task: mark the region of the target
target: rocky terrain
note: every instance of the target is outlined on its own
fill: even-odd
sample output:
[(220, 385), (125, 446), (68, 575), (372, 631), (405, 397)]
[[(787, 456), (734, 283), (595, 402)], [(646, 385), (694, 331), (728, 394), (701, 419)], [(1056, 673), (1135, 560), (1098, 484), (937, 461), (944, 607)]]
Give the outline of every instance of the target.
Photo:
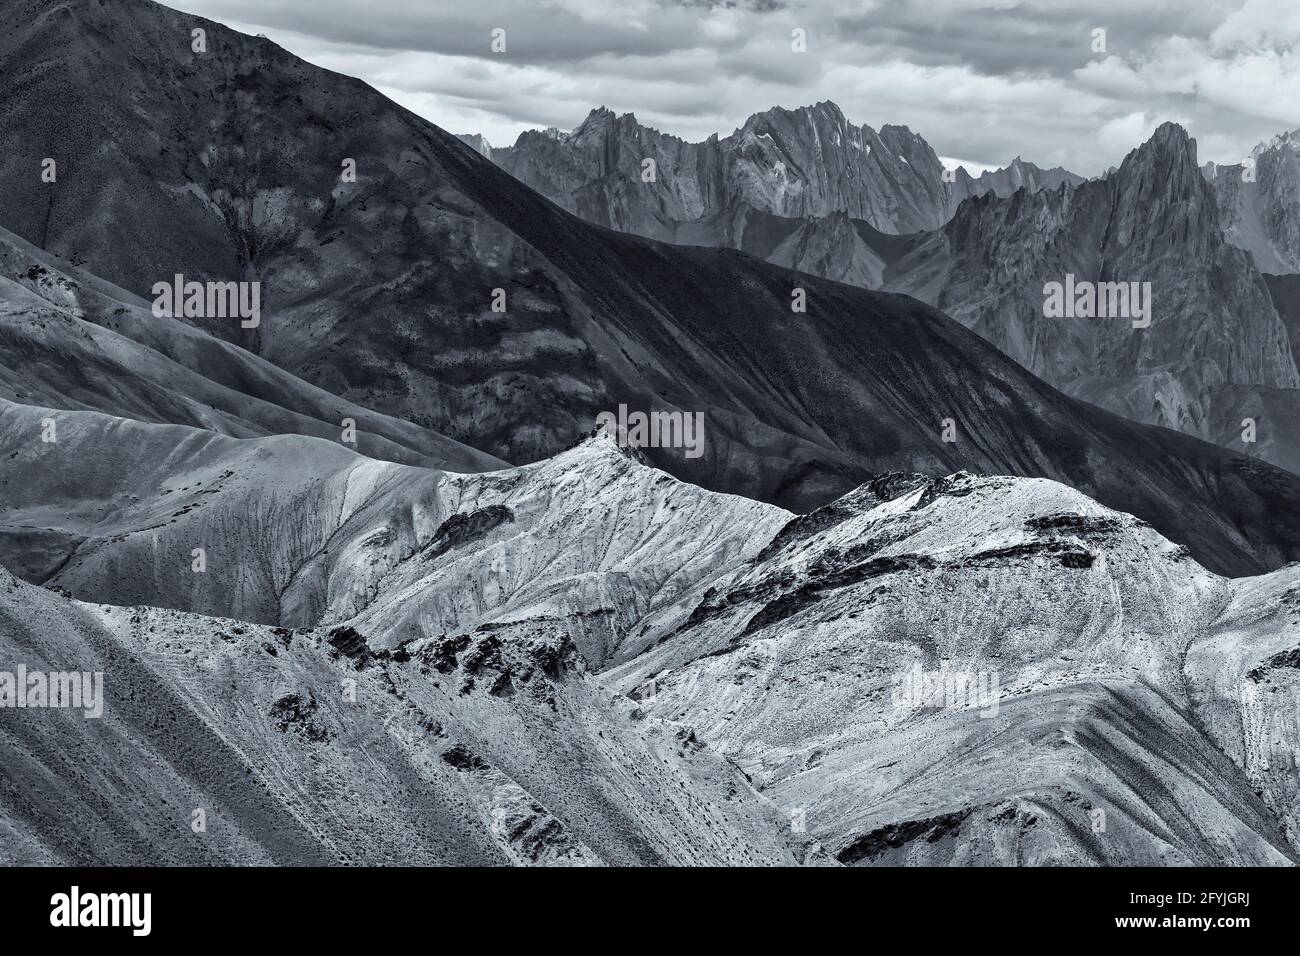
[[(0, 577), (0, 622), (9, 652), (46, 669), (68, 661), (105, 672), (105, 717), (94, 721), (61, 711), (6, 711), (1, 796), (4, 862), (393, 862), (557, 864), (666, 863), (1291, 864), (1297, 861), (1294, 684), (1300, 581), (1296, 568), (1234, 581), (1211, 574), (1145, 524), (1049, 480), (885, 475), (807, 516), (685, 485), (640, 461), (603, 432), (545, 463), (477, 476), (374, 461), (315, 438), (230, 439), (186, 428), (9, 405), (0, 417), (3, 563), (26, 577)], [(899, 696), (900, 679), (913, 671), (990, 674), (998, 687), (974, 706), (916, 706)], [(22, 440), (49, 413), (68, 426), (37, 461)], [(30, 559), (55, 539), (72, 553), (55, 567)], [(189, 548), (220, 530), (199, 573)], [(152, 608), (99, 603), (109, 593)], [(113, 457), (107, 449), (129, 445), (148, 453)]]
[[(924, 141), (899, 126), (874, 131), (851, 125), (832, 102), (757, 114), (729, 137), (692, 145), (640, 125), (633, 116), (597, 109), (576, 129), (525, 132), (513, 147), (491, 148), (481, 136), (461, 137), (514, 176), (587, 221), (679, 244), (733, 248), (785, 267), (861, 287), (902, 291), (938, 307), (974, 329), (1024, 366), (1060, 389), (1130, 418), (1169, 427), (1295, 470), (1300, 468), (1299, 400), (1290, 336), (1280, 327), (1259, 273), (1300, 273), (1300, 167), (1294, 134), (1284, 134), (1254, 150), (1249, 181), (1240, 166), (1202, 168), (1209, 190), (1196, 177), (1195, 144), (1179, 128), (1165, 127), (1122, 165), (1094, 182), (1017, 160), (974, 179), (963, 169), (945, 183), (940, 162)], [(1044, 322), (1042, 285), (1070, 273), (1094, 281), (1150, 281), (1165, 321), (1130, 339), (1120, 323), (1087, 319)], [(655, 159), (656, 182), (642, 183), (641, 163)], [(1243, 420), (1256, 422), (1254, 441), (1243, 441)]]
[(1232, 244), (1250, 253), (1259, 271), (1271, 274), (1300, 274), (1300, 130), (1279, 134), (1270, 141), (1256, 146), (1247, 164), (1223, 165), (1208, 163), (1201, 170), (1212, 186), (1218, 202), (1226, 236)]
[(372, 457), (472, 471), (502, 467), (505, 462), (425, 429), (362, 407), (310, 385), (241, 348), (179, 320), (158, 320), (145, 300), (83, 271), (0, 228), (0, 398), (55, 408), (96, 410), (146, 421), (187, 424), (238, 437), (287, 433), (341, 439), (346, 420), (355, 423), (357, 448)]
[[(1062, 182), (1079, 183), (1081, 178), (1061, 169), (1044, 170), (1017, 157), (1009, 166), (973, 177), (962, 167), (948, 180), (938, 157), (924, 139), (904, 127), (886, 125), (878, 131), (849, 122), (833, 101), (795, 109), (776, 108), (755, 114), (729, 136), (694, 144), (641, 125), (632, 114), (617, 115), (604, 107), (596, 109), (571, 133), (553, 129), (524, 132), (513, 146), (493, 148), (477, 133), (460, 138), (523, 182), (587, 221), (648, 237), (675, 241), (682, 232), (741, 206), (796, 222), (841, 213), (886, 234), (905, 234), (936, 228), (946, 222), (963, 199), (988, 192), (1007, 196), (1019, 188), (1051, 188)], [(740, 248), (741, 235), (738, 231), (713, 244)], [(654, 181), (646, 182), (646, 160), (654, 160)]]
[[(1167, 123), (1105, 179), (1002, 199), (982, 196), (963, 205), (949, 224), (920, 238), (886, 270), (884, 285), (932, 303), (978, 333), (1027, 368), (1064, 391), (1138, 421), (1162, 425), (1293, 468), (1300, 467), (1300, 434), (1294, 426), (1300, 383), (1288, 331), (1275, 308), (1267, 286), (1247, 254), (1226, 240), (1214, 194), (1197, 168), (1195, 144), (1180, 127)], [(1046, 282), (1064, 282), (1067, 274), (1091, 282), (1150, 283), (1152, 310), (1149, 327), (1136, 327), (1129, 317), (1046, 318), (1044, 311)], [(1256, 420), (1256, 442), (1243, 442), (1243, 418)]]
[[(1267, 570), (1300, 555), (1300, 500), (1294, 476), (1165, 432), (1143, 429), (1057, 393), (949, 318), (908, 298), (871, 292), (781, 269), (736, 251), (675, 247), (597, 228), (568, 215), (435, 126), (397, 107), (360, 82), (310, 66), (271, 43), (143, 1), (20, 2), (6, 6), (0, 59), (13, 82), (3, 110), (0, 178), (19, 185), (37, 175), (48, 151), (64, 157), (60, 180), (0, 193), (0, 224), (60, 261), (143, 297), (161, 277), (259, 281), (264, 313), (256, 329), (222, 318), (170, 320), (221, 339), (346, 402), (422, 428), (425, 443), (448, 439), (517, 465), (553, 455), (589, 432), (598, 414), (618, 407), (705, 415), (703, 456), (688, 459), (679, 448), (647, 448), (649, 459), (691, 483), (803, 510), (825, 504), (880, 471), (940, 474), (960, 470), (1054, 478), (1149, 521), (1216, 571), (1237, 574)], [(208, 32), (208, 54), (181, 43), (200, 22)], [(36, 113), (63, 118), (49, 130), (22, 119)], [(356, 183), (342, 175), (347, 158), (356, 161)], [(194, 424), (192, 407), (168, 420)]]
[[(1020, 164), (949, 190), (928, 145), (902, 127), (853, 127), (830, 105), (760, 114), (727, 139), (687, 145), (600, 110), (578, 131), (501, 151), (457, 139), (354, 80), (304, 63), (273, 44), (143, 0), (10, 0), (0, 18), (0, 570), (0, 864), (881, 865), (1293, 865), (1299, 862), (1300, 477), (1258, 459), (1286, 457), (1300, 294), (1289, 276), (1263, 277), (1220, 228), (1214, 190), (1183, 131), (1166, 126), (1108, 177), (1090, 182)], [(1153, 325), (1032, 322), (1030, 287), (1063, 269), (1156, 284)], [(150, 289), (175, 277), (261, 283), (261, 322), (155, 313)], [(628, 447), (628, 431), (596, 421), (619, 407), (703, 415), (702, 447)], [(19, 670), (103, 674), (102, 716), (14, 699)], [(1234, 417), (1261, 408), (1259, 447), (1230, 450), (1095, 406), (1219, 439)], [(532, 162), (555, 173), (558, 206), (497, 166)], [(633, 189), (625, 163), (643, 147), (658, 157), (655, 189)]]

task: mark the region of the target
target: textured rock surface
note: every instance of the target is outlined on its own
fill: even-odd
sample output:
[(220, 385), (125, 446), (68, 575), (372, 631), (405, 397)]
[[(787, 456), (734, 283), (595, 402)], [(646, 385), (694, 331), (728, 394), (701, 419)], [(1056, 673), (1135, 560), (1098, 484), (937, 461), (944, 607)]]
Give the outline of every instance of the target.
[(1212, 185), (1219, 204), (1224, 230), (1229, 242), (1249, 252), (1261, 272), (1273, 274), (1300, 273), (1300, 130), (1281, 134), (1253, 149), (1249, 168), (1244, 164), (1222, 166), (1207, 164), (1202, 170)]
[[(288, 436), (242, 442), (182, 427), (145, 425), (92, 413), (56, 413), (58, 442), (39, 441), (44, 410), (8, 405), (0, 413), (6, 459), (0, 472), (3, 562), (30, 579), (97, 602), (154, 605), (295, 628), (357, 620), (365, 634), (392, 634), (391, 644), (509, 620), (521, 613), (546, 614), (594, 666), (602, 662), (630, 622), (651, 618), (713, 576), (757, 550), (791, 515), (775, 507), (735, 496), (712, 495), (633, 461), (610, 440), (590, 440), (552, 460), (505, 472), (458, 474), (370, 460), (331, 442)], [(191, 551), (204, 547), (206, 572), (192, 571)], [(663, 544), (687, 539), (691, 547), (656, 553)]]
[[(83, 450), (81, 481), (126, 428), (142, 462), (103, 462), (101, 485), (80, 504), (54, 481), (45, 500), (85, 542), (60, 576), (62, 595), (0, 572), (0, 662), (105, 672), (104, 718), (50, 710), (2, 711), (0, 802), (0, 859), (10, 862), (680, 863), (1293, 864), (1298, 861), (1294, 754), (1299, 566), (1240, 581), (1213, 576), (1145, 523), (1046, 479), (885, 475), (805, 517), (683, 485), (598, 436), (544, 464), (468, 477), (367, 460), (312, 438), (234, 439), (65, 411), (68, 440)], [(995, 691), (970, 706), (916, 707), (896, 697), (899, 679), (915, 670), (994, 675)], [(2, 518), (3, 564), (22, 572), (42, 550), (26, 528), (44, 504), (23, 493)], [(196, 614), (220, 594), (243, 595), (234, 612), (258, 617), (255, 593), (284, 594), (296, 627)], [(192, 572), (187, 546), (216, 527), (227, 531), (202, 574)], [(130, 596), (150, 587), (171, 609), (83, 603), (95, 593)], [(212, 461), (241, 468), (201, 504), (191, 496)], [(6, 496), (33, 466), (5, 454)], [(5, 428), (39, 410), (6, 409)], [(206, 832), (189, 827), (194, 808), (206, 811)]]
[[(586, 674), (571, 652), (547, 668), (537, 662), (543, 641), (563, 648), (562, 638), (538, 621), (530, 644), (521, 629), (479, 673), (480, 685), (466, 689), (462, 664), (440, 671), (425, 663), (425, 649), (358, 660), (331, 651), (328, 632), (268, 627), (166, 610), (85, 605), (19, 581), (0, 569), (0, 653), (6, 666), (18, 658), (34, 669), (65, 669), (70, 661), (105, 674), (105, 716), (94, 721), (63, 710), (3, 711), (0, 756), (7, 771), (0, 780), (0, 860), (12, 864), (185, 864), (724, 865), (794, 862), (776, 812), (729, 763), (711, 751), (681, 745), (674, 728), (657, 721), (636, 721)], [(485, 680), (509, 672), (508, 693)], [(308, 721), (288, 701), (310, 701)], [(205, 830), (192, 829), (194, 811), (203, 810)]]
[(147, 302), (38, 249), (0, 227), (0, 398), (53, 408), (95, 410), (146, 421), (192, 425), (236, 437), (291, 433), (341, 440), (346, 419), (355, 424), (357, 449), (372, 457), (477, 472), (504, 466), (505, 462), (408, 422), (376, 413), (302, 381), (257, 356), (179, 320), (155, 319)]
[[(481, 149), (482, 137), (473, 138), (473, 146), (522, 181), (587, 221), (653, 238), (673, 240), (689, 224), (743, 205), (782, 218), (798, 220), (844, 214), (887, 234), (911, 233), (943, 225), (964, 198), (990, 191), (1006, 196), (1023, 186), (1032, 190), (1081, 179), (1061, 169), (1042, 170), (1017, 158), (1009, 167), (973, 178), (962, 168), (946, 183), (941, 162), (925, 140), (905, 127), (885, 125), (879, 132), (849, 122), (837, 105), (829, 101), (796, 109), (776, 108), (755, 114), (729, 136), (694, 144), (641, 125), (632, 114), (617, 115), (604, 107), (594, 110), (574, 131), (525, 131), (512, 147)], [(648, 184), (642, 174), (646, 159), (655, 160), (655, 180)], [(714, 244), (738, 247), (736, 237), (721, 236)]]
[[(890, 269), (885, 285), (929, 301), (983, 336), (1021, 364), (1064, 391), (1139, 421), (1161, 425), (1241, 450), (1241, 419), (1269, 399), (1295, 409), (1300, 380), (1286, 327), (1277, 315), (1265, 284), (1246, 254), (1224, 240), (1214, 195), (1196, 167), (1195, 144), (1181, 128), (1167, 123), (1105, 179), (1006, 199), (982, 196), (963, 205), (951, 223), (922, 239)], [(1067, 274), (1092, 282), (1151, 282), (1152, 318), (1149, 328), (1136, 328), (1125, 318), (1045, 318), (1044, 283), (1064, 281)], [(1292, 467), (1300, 466), (1300, 439), (1291, 414), (1262, 419), (1274, 460)]]
[[(775, 803), (803, 813), (808, 834), (840, 862), (851, 864), (1203, 864), (1227, 860), (1260, 864), (1295, 863), (1293, 757), (1295, 694), (1277, 696), (1271, 738), (1237, 697), (1251, 682), (1244, 673), (1219, 674), (1222, 728), (1205, 730), (1191, 704), (1211, 690), (1206, 670), (1226, 667), (1224, 646), (1184, 655), (1238, 620), (1233, 649), (1248, 647), (1249, 661), (1297, 643), (1293, 626), (1296, 568), (1257, 581), (1227, 582), (1205, 572), (1148, 527), (1051, 482), (958, 476), (920, 485), (889, 502), (846, 503), (811, 535), (794, 535), (716, 585), (684, 626), (628, 641), (607, 679), (628, 690), (652, 679), (657, 694), (650, 715), (690, 723), (699, 739), (731, 756)], [(914, 669), (997, 676), (998, 707), (914, 709), (897, 701), (898, 678)], [(1242, 730), (1274, 754), (1273, 792), (1260, 798), (1250, 756), (1220, 740)], [(1232, 610), (1245, 599), (1255, 613)], [(1272, 680), (1290, 680), (1275, 664)]]
[[(689, 145), (601, 108), (575, 130), (525, 133), (514, 147), (485, 151), (499, 165), (574, 213), (599, 224), (677, 243), (736, 248), (776, 264), (861, 287), (902, 290), (950, 312), (1046, 381), (1133, 419), (1170, 427), (1296, 470), (1300, 468), (1300, 398), (1289, 336), (1280, 331), (1258, 277), (1233, 246), (1250, 252), (1260, 272), (1300, 272), (1300, 167), (1294, 134), (1283, 135), (1255, 150), (1255, 182), (1243, 183), (1240, 166), (1205, 170), (1213, 188), (1204, 190), (1195, 174), (1195, 144), (1170, 126), (1101, 181), (1088, 183), (1061, 170), (1042, 170), (1021, 160), (972, 180), (962, 169), (953, 183), (942, 182), (938, 160), (920, 138), (896, 126), (875, 133), (848, 123), (833, 103), (757, 114), (728, 138)], [(1165, 327), (1130, 336), (1120, 322), (1042, 321), (1042, 283), (1063, 280), (1067, 271), (1092, 281), (1150, 281)], [(663, 173), (655, 184), (640, 183), (640, 163), (649, 156)], [(1240, 440), (1245, 417), (1263, 424), (1251, 445)], [(962, 200), (985, 197), (958, 213)]]
[[(315, 387), (519, 464), (552, 455), (590, 431), (597, 414), (618, 407), (705, 413), (704, 454), (692, 460), (676, 449), (647, 449), (652, 461), (699, 485), (803, 509), (826, 503), (879, 471), (1014, 473), (1055, 478), (1148, 520), (1220, 572), (1258, 572), (1300, 555), (1300, 500), (1293, 477), (1165, 433), (1140, 429), (1058, 394), (942, 315), (908, 300), (794, 274), (732, 251), (675, 248), (593, 227), (562, 212), (446, 133), (383, 99), (362, 83), (305, 64), (268, 42), (207, 24), (211, 55), (193, 56), (184, 43), (194, 19), (141, 0), (104, 5), (86, 0), (53, 6), (20, 0), (4, 7), (0, 57), (13, 90), (0, 106), (0, 179), (21, 184), (53, 148), (75, 169), (43, 193), (40, 184), (0, 192), (0, 219), (24, 238), (136, 293), (177, 272), (197, 278), (258, 277), (265, 309), (261, 327), (251, 332), (214, 319), (202, 330), (237, 342)], [(342, 159), (357, 159), (358, 182), (340, 181)], [(795, 287), (808, 292), (808, 312), (791, 312)], [(38, 113), (62, 118), (48, 130), (23, 119)], [(506, 291), (508, 312), (490, 310), (496, 288)], [(945, 418), (957, 425), (957, 442), (942, 441)]]

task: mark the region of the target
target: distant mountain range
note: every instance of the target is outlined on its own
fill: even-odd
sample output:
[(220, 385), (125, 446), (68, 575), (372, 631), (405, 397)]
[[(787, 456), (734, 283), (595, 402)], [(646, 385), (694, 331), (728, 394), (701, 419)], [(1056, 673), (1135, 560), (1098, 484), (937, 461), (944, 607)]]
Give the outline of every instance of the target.
[[(1255, 150), (1251, 177), (1239, 167), (1197, 170), (1195, 144), (1180, 128), (1168, 124), (1116, 168), (1094, 181), (1020, 161), (975, 179), (959, 168), (947, 183), (941, 162), (922, 138), (901, 127), (854, 127), (832, 102), (811, 107), (758, 113), (729, 137), (690, 145), (599, 108), (572, 132), (527, 132), (505, 150), (468, 136), (483, 155), (570, 211), (598, 224), (683, 244), (734, 248), (782, 266), (863, 287), (906, 292), (951, 314), (1053, 386), (1136, 420), (1169, 427), (1300, 471), (1300, 381), (1290, 336), (1261, 273), (1300, 271), (1300, 135), (1285, 135)], [(1086, 282), (1150, 282), (1156, 325), (1138, 332), (1121, 321), (1080, 318), (1046, 319), (1043, 288), (1070, 275)], [(655, 158), (656, 182), (641, 182), (642, 158)]]
[[(1083, 179), (1060, 168), (1045, 170), (1016, 158), (1010, 166), (973, 177), (962, 167), (946, 177), (943, 164), (925, 140), (905, 127), (885, 125), (879, 132), (849, 123), (837, 105), (829, 101), (793, 110), (777, 108), (753, 115), (730, 136), (693, 144), (641, 125), (632, 114), (617, 115), (604, 107), (596, 109), (571, 133), (552, 129), (523, 133), (512, 147), (492, 148), (479, 134), (461, 135), (461, 139), (529, 186), (588, 221), (651, 238), (673, 241), (745, 209), (786, 219), (818, 218), (842, 212), (884, 233), (901, 234), (936, 228), (946, 222), (963, 199), (990, 191), (1007, 196), (1019, 188), (1051, 188), (1063, 182), (1078, 183)], [(725, 235), (730, 246), (741, 249), (741, 229)]]
[(1232, 165), (1205, 164), (1202, 171), (1214, 188), (1227, 238), (1233, 244), (1251, 253), (1259, 271), (1272, 274), (1300, 274), (1300, 134), (1299, 130), (1281, 134), (1255, 148), (1247, 163)]
[[(1300, 383), (1288, 330), (1251, 256), (1226, 241), (1213, 192), (1197, 170), (1195, 144), (1180, 127), (1167, 123), (1104, 179), (1035, 193), (1022, 191), (1009, 198), (981, 197), (964, 204), (945, 227), (920, 237), (887, 267), (883, 285), (932, 303), (977, 332), (1027, 368), (1068, 393), (1137, 420), (1172, 428), (1296, 469), (1300, 465)], [(1149, 327), (1139, 328), (1126, 318), (1046, 317), (1044, 287), (1069, 275), (1093, 282), (1149, 283), (1152, 310)], [(1245, 418), (1255, 422), (1254, 443), (1243, 441)]]

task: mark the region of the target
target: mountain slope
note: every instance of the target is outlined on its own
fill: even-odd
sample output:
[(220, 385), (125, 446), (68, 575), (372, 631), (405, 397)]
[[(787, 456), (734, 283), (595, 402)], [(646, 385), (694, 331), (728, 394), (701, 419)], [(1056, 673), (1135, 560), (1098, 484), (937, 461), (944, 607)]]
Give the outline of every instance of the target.
[(364, 656), (331, 632), (274, 628), (165, 610), (85, 605), (16, 580), (0, 568), (0, 647), (36, 672), (78, 668), (103, 673), (104, 713), (96, 720), (65, 710), (6, 710), (0, 752), (7, 771), (0, 782), (0, 860), (7, 865), (505, 865), (727, 865), (795, 862), (773, 810), (724, 759), (681, 742), (671, 726), (630, 720), (584, 672), (572, 649), (540, 625), (476, 667), (483, 677), (515, 667), (511, 693), (464, 690), (435, 654), (416, 648), (408, 655)]
[[(508, 621), (520, 612), (548, 613), (594, 666), (602, 662), (632, 621), (648, 620), (702, 582), (743, 559), (792, 515), (780, 509), (741, 497), (712, 495), (636, 463), (609, 439), (585, 443), (543, 463), (503, 472), (461, 474), (374, 461), (333, 443), (294, 435), (239, 441), (186, 427), (147, 425), (88, 412), (63, 412), (0, 404), (0, 560), (28, 579), (96, 602), (159, 606), (288, 627), (306, 627), (357, 619), (368, 633), (394, 634), (393, 643)], [(39, 441), (45, 419), (56, 422), (58, 441)], [(194, 548), (204, 548), (203, 570), (195, 571)]]
[(418, 426), (370, 411), (297, 379), (272, 364), (179, 320), (154, 318), (147, 302), (37, 249), (6, 230), (0, 233), (0, 398), (55, 408), (96, 410), (147, 421), (192, 425), (239, 437), (295, 432), (341, 441), (348, 420), (355, 426), (357, 448), (374, 457), (476, 472), (504, 466), (504, 462)]
[[(625, 403), (634, 410), (704, 413), (706, 434), (702, 458), (671, 447), (646, 449), (651, 460), (698, 484), (800, 508), (823, 504), (879, 471), (977, 471), (1053, 477), (1150, 521), (1217, 570), (1246, 574), (1300, 555), (1300, 483), (1294, 477), (1172, 434), (1137, 427), (1054, 392), (941, 314), (902, 297), (879, 295), (777, 269), (736, 252), (669, 247), (592, 227), (560, 211), (450, 135), (381, 98), (362, 83), (309, 66), (273, 45), (141, 0), (114, 3), (21, 1), (4, 8), (0, 58), (7, 81), (0, 166), (0, 220), (22, 236), (138, 293), (175, 274), (229, 281), (256, 275), (266, 313), (256, 330), (218, 319), (194, 321), (332, 393), (515, 462), (551, 455), (589, 431), (597, 415)], [(49, 151), (65, 158), (57, 185), (29, 178)], [(192, 54), (189, 31), (200, 23), (208, 32), (208, 54)], [(36, 111), (61, 118), (49, 130), (22, 120)], [(791, 312), (794, 289), (807, 292), (807, 312)], [(492, 312), (494, 288), (505, 291), (507, 312)], [(357, 182), (339, 176), (348, 158), (356, 160)], [(956, 441), (943, 441), (946, 419)]]
[[(1296, 637), (1276, 629), (1296, 616), (1297, 569), (1236, 583), (1211, 576), (1146, 525), (1052, 482), (959, 475), (943, 480), (894, 478), (794, 522), (753, 561), (716, 584), (686, 622), (625, 645), (607, 679), (625, 691), (654, 682), (652, 716), (687, 723), (701, 740), (732, 757), (774, 802), (803, 812), (810, 835), (845, 864), (1202, 865), (1228, 860), (1261, 864), (1295, 863), (1295, 788), (1288, 778), (1296, 724), (1282, 701), (1266, 731), (1237, 695), (1254, 681), (1289, 682), (1284, 658)], [(982, 692), (918, 700), (906, 692), (912, 675), (941, 675)], [(1207, 734), (1198, 717), (1214, 694), (1216, 723)], [(1243, 673), (1272, 653), (1274, 671)]]
[(1243, 165), (1218, 166), (1208, 163), (1203, 171), (1213, 187), (1220, 209), (1225, 235), (1230, 243), (1250, 253), (1258, 269), (1263, 273), (1286, 274), (1300, 272), (1300, 134), (1299, 130), (1278, 135), (1268, 142), (1259, 144), (1252, 152), (1250, 171)]
[[(86, 486), (102, 471), (97, 522), (57, 484), (46, 499), (22, 492), (43, 466), (21, 450), (0, 456), (17, 507), (4, 512), (4, 564), (29, 564), (36, 550), (20, 530), (46, 506), (87, 528), (86, 568), (59, 578), (68, 589), (137, 597), (176, 569), (204, 584), (166, 590), (175, 609), (91, 605), (0, 574), (0, 647), (35, 670), (76, 666), (105, 672), (104, 718), (65, 712), (7, 711), (0, 816), (5, 862), (233, 862), (656, 863), (1295, 864), (1298, 860), (1293, 752), (1300, 734), (1287, 691), (1294, 682), (1300, 567), (1237, 581), (1210, 574), (1146, 524), (1049, 480), (884, 475), (805, 516), (683, 485), (621, 451), (605, 432), (543, 464), (468, 477), (368, 460), (307, 437), (236, 441), (180, 427), (131, 423), (90, 412), (57, 412), (71, 441), (46, 462)], [(327, 582), (321, 601), (292, 628), (194, 614), (216, 594), (243, 595), (266, 568), (290, 581), (286, 595)], [(975, 695), (917, 699), (905, 692), (912, 674), (974, 677)], [(185, 547), (238, 516), (245, 533), (212, 550), (206, 572), (194, 573)], [(243, 485), (187, 500), (212, 457), (239, 466)], [(5, 434), (22, 434), (48, 410), (8, 407), (0, 419)], [(127, 463), (103, 453), (126, 433), (144, 454)], [(205, 836), (188, 828), (194, 807), (208, 811)], [(96, 784), (111, 758), (113, 801)], [(159, 487), (173, 460), (191, 469)], [(155, 838), (132, 838), (143, 820)]]
[[(1239, 451), (1258, 452), (1242, 444), (1242, 418), (1253, 415), (1272, 452), (1270, 460), (1300, 468), (1300, 435), (1293, 427), (1294, 415), (1260, 415), (1262, 401), (1300, 409), (1300, 380), (1287, 331), (1274, 308), (1266, 286), (1247, 255), (1224, 240), (1214, 195), (1196, 167), (1195, 144), (1181, 128), (1167, 123), (1105, 179), (1033, 194), (1020, 192), (1008, 199), (981, 197), (964, 204), (950, 224), (922, 238), (893, 265), (885, 286), (915, 295), (943, 309), (1054, 386), (1130, 418), (1183, 431)], [(1134, 313), (1116, 317), (1048, 317), (1045, 308), (1047, 282), (1066, 283), (1069, 275), (1081, 283), (1148, 283), (1151, 306), (1150, 327), (1136, 327)]]

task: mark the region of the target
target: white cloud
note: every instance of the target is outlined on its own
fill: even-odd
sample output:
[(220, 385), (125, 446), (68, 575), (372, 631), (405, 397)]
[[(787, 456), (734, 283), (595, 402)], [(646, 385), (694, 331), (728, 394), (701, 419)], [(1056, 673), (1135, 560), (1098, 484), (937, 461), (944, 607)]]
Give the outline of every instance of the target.
[[(509, 145), (524, 128), (576, 126), (595, 105), (635, 114), (645, 124), (693, 140), (730, 132), (754, 111), (834, 99), (854, 123), (907, 125), (924, 136), (941, 155), (968, 157), (967, 167), (1003, 165), (1015, 155), (1091, 175), (1119, 162), (1160, 120), (1181, 119), (1200, 143), (1202, 157), (1232, 163), (1281, 129), (1300, 126), (1300, 52), (1300, 7), (1292, 0), (1150, 0), (1140, 5), (1127, 0), (800, 0), (368, 0), (363, 8), (349, 0), (171, 0), (178, 7), (269, 36), (311, 62), (363, 78), (394, 99), (453, 132), (483, 132), (495, 145)], [(493, 25), (508, 29), (508, 53), (493, 56), (487, 42)], [(790, 29), (807, 29), (808, 53), (790, 51)], [(1106, 53), (1091, 52), (1091, 29), (1107, 29)]]

